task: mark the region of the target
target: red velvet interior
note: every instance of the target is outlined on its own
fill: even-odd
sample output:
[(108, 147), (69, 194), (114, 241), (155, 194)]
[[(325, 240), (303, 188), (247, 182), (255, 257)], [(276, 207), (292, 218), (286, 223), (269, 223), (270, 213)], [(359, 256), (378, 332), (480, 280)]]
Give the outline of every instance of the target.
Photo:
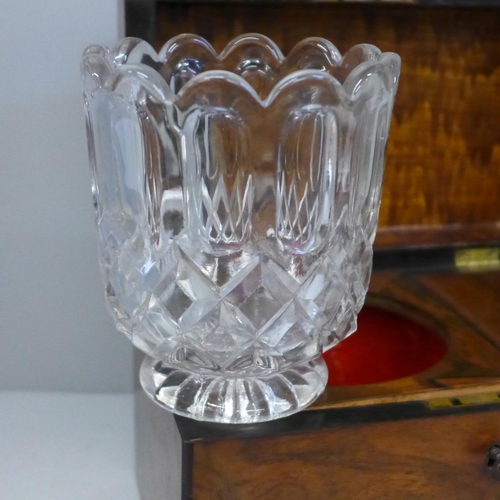
[(365, 307), (358, 316), (358, 330), (344, 341), (324, 354), (324, 358), (328, 366), (329, 372), (328, 385), (356, 385), (378, 383), (411, 375), (423, 371), (438, 362), (446, 352), (446, 346), (444, 341), (438, 334), (406, 317), (395, 313), (371, 307)]

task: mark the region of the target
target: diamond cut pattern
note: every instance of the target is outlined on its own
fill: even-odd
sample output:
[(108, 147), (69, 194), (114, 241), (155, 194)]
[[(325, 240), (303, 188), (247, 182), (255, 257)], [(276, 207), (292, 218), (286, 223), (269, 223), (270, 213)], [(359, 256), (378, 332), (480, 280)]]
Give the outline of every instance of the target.
[(165, 291), (160, 295), (159, 300), (171, 317), (177, 322), (178, 322), (181, 317), (189, 308), (193, 303), (193, 301), (176, 282), (171, 283)]
[(295, 251), (306, 252), (323, 244), (325, 236), (324, 229), (329, 225), (331, 217), (331, 182), (336, 168), (337, 152), (336, 119), (326, 106), (312, 110), (308, 108), (298, 110), (290, 114), (283, 127), (278, 167), (277, 206), (277, 217), (278, 237), (284, 246), (293, 248)]
[(164, 278), (153, 291), (152, 297), (160, 306), (165, 314), (177, 325), (179, 334), (192, 328), (207, 314), (211, 311), (219, 299), (210, 287), (207, 279), (193, 264), (183, 252), (179, 252), (176, 259), (170, 261), (170, 269)]
[(194, 131), (194, 148), (198, 165), (199, 175), (200, 195), (195, 197), (200, 203), (200, 220), (205, 234), (212, 245), (229, 244), (240, 246), (247, 240), (251, 229), (251, 220), (253, 197), (252, 175), (246, 166), (248, 146), (248, 132), (245, 124), (234, 112), (210, 110), (202, 114)]
[[(191, 254), (185, 244), (170, 251), (163, 261), (149, 268), (151, 282), (157, 282), (147, 304), (136, 344), (143, 349), (173, 353), (170, 359), (173, 364), (196, 366), (200, 369), (242, 370), (250, 374), (277, 369), (304, 358), (316, 356), (321, 348), (332, 345), (351, 333), (355, 329), (357, 309), (366, 292), (360, 281), (368, 266), (366, 247), (356, 245), (357, 253), (349, 250), (349, 246), (336, 241), (317, 263), (305, 257), (296, 257), (294, 266), (308, 277), (297, 281), (268, 252), (252, 259), (245, 259), (238, 272), (219, 287), (214, 281), (216, 274), (199, 265), (202, 261), (197, 253)], [(217, 269), (218, 257), (210, 264)], [(353, 257), (358, 258), (359, 266), (354, 266)], [(158, 275), (164, 275), (158, 282)]]
[(276, 299), (272, 295), (262, 284), (246, 299), (240, 307), (240, 311), (248, 318), (257, 329), (261, 327), (272, 318), (272, 316), (278, 312), (280, 306)]
[[(286, 363), (294, 362), (306, 353), (316, 356), (320, 345), (319, 331), (332, 319), (329, 315), (339, 311), (342, 327), (348, 334), (352, 324), (353, 307), (350, 299), (345, 299), (346, 289), (336, 265), (327, 256), (318, 264), (312, 266), (309, 278), (300, 285), (296, 281), (282, 278), (289, 275), (276, 262), (265, 255), (251, 261), (241, 269), (241, 273), (225, 283), (224, 287), (218, 289), (191, 258), (184, 248), (178, 252), (176, 261), (153, 294), (144, 324), (146, 328), (155, 328), (152, 336), (177, 353), (172, 362), (181, 362), (179, 356), (186, 352), (191, 364), (202, 359), (204, 368), (214, 365), (231, 370), (237, 369), (254, 370), (271, 370)], [(172, 342), (177, 343), (178, 347), (174, 348)], [(336, 335), (346, 333), (339, 330)], [(163, 285), (167, 279), (170, 285)]]

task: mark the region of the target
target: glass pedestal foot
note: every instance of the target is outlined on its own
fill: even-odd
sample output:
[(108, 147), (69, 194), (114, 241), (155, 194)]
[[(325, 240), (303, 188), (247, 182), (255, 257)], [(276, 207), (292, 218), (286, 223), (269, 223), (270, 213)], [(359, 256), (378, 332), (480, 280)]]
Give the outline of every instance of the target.
[(177, 414), (198, 420), (220, 423), (243, 424), (261, 422), (284, 417), (300, 411), (312, 403), (324, 390), (328, 377), (328, 371), (322, 357), (320, 356), (312, 360), (291, 367), (284, 371), (265, 376), (235, 376), (225, 373), (203, 374), (191, 372), (178, 367), (169, 366), (148, 356), (143, 361), (140, 374), (141, 383), (148, 396), (161, 406)]

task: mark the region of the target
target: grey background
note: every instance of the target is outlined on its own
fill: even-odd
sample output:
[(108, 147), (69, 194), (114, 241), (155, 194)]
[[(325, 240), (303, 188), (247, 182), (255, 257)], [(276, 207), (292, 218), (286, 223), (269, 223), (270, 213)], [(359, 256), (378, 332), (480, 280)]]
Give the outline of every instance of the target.
[(128, 340), (116, 331), (105, 308), (97, 260), (96, 239), (91, 199), (79, 63), (84, 48), (91, 43), (113, 45), (123, 34), (123, 6), (119, 0), (1, 0), (0, 16), (0, 390), (128, 391), (132, 389), (132, 349)]

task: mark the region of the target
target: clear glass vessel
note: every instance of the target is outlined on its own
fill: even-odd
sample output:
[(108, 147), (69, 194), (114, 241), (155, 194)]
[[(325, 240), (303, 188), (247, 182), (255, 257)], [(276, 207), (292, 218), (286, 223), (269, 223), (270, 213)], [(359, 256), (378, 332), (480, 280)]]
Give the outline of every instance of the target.
[(84, 52), (82, 63), (93, 191), (100, 248), (100, 259), (107, 299), (118, 329), (130, 337), (134, 345), (147, 354), (141, 370), (141, 384), (154, 401), (174, 412), (194, 419), (228, 423), (260, 422), (289, 415), (309, 405), (324, 390), (328, 372), (320, 354), (356, 330), (356, 317), (364, 301), (371, 272), (372, 246), (376, 230), (387, 141), (401, 58), (370, 45), (356, 45), (342, 57), (334, 45), (321, 38), (308, 38), (299, 43), (286, 58), (272, 41), (258, 33), (236, 37), (218, 56), (208, 42), (196, 35), (181, 35), (167, 42), (158, 54), (144, 41), (127, 37), (112, 50), (93, 45)]

